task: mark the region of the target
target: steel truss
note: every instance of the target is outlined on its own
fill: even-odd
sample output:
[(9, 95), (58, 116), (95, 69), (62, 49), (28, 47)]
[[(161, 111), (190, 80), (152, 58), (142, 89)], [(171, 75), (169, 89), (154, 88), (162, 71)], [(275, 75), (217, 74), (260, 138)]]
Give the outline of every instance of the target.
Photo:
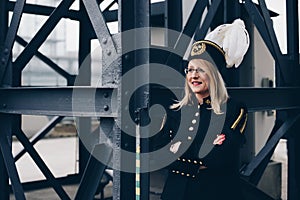
[[(100, 11), (99, 6), (103, 1), (82, 0), (78, 11), (69, 9), (74, 0), (62, 0), (57, 7), (52, 7), (28, 4), (23, 0), (12, 1), (0, 1), (0, 114), (0, 145), (1, 149), (0, 170), (1, 177), (0, 184), (0, 199), (9, 199), (10, 189), (8, 180), (11, 179), (11, 187), (16, 199), (25, 199), (24, 191), (30, 183), (21, 183), (15, 163), (25, 152), (29, 153), (46, 178), (42, 185), (52, 187), (61, 199), (71, 199), (61, 186), (73, 177), (55, 178), (34, 148), (33, 145), (66, 116), (77, 116), (83, 123), (91, 123), (85, 117), (98, 117), (101, 122), (100, 128), (96, 130), (100, 136), (104, 134), (110, 136), (113, 142), (113, 152), (102, 143), (94, 145), (92, 151), (107, 151), (105, 161), (112, 160), (114, 167), (122, 166), (124, 161), (122, 156), (121, 149), (135, 151), (136, 139), (122, 137), (122, 132), (116, 123), (123, 123), (122, 113), (126, 112), (121, 100), (127, 90), (126, 85), (116, 93), (112, 93), (117, 89), (120, 82), (120, 77), (128, 71), (141, 64), (148, 64), (154, 61), (167, 65), (179, 71), (179, 65), (190, 42), (185, 36), (197, 39), (203, 38), (209, 29), (222, 22), (226, 22), (238, 17), (243, 18), (249, 26), (253, 24), (257, 28), (276, 63), (276, 88), (254, 88), (230, 87), (229, 91), (232, 96), (245, 102), (248, 106), (250, 112), (269, 110), (277, 110), (277, 119), (268, 141), (254, 159), (240, 170), (245, 189), (249, 196), (257, 199), (270, 198), (256, 187), (279, 140), (284, 137), (288, 139), (288, 199), (295, 200), (300, 198), (299, 189), (300, 179), (298, 171), (299, 167), (299, 146), (296, 142), (300, 136), (295, 131), (299, 126), (299, 84), (297, 77), (299, 73), (298, 0), (287, 0), (288, 50), (287, 56), (281, 53), (273, 27), (270, 15), (264, 0), (260, 0), (257, 6), (251, 0), (237, 1), (197, 1), (183, 29), (181, 12), (171, 12), (175, 10), (180, 11), (182, 2), (178, 0), (167, 1), (153, 5), (147, 0), (140, 0), (112, 1), (105, 11)], [(80, 25), (80, 42), (78, 66), (89, 56), (91, 39), (97, 38), (103, 50), (103, 88), (95, 88), (89, 87), (90, 68), (86, 68), (87, 74), (82, 79), (67, 72), (38, 50), (58, 23), (63, 18), (79, 21)], [(21, 72), (34, 55), (67, 80), (68, 86), (61, 88), (29, 88), (21, 86)], [(73, 180), (80, 183), (75, 199), (87, 198), (92, 199), (106, 166), (91, 157), (81, 144), (80, 171)], [(136, 197), (143, 199), (149, 199), (149, 173), (141, 174), (139, 181), (140, 185), (140, 193), (136, 193), (136, 178), (134, 174), (126, 173), (115, 170), (113, 180), (113, 199), (132, 199)], [(149, 27), (150, 25), (161, 26), (181, 32), (178, 36), (176, 44), (171, 39), (166, 42), (164, 57), (156, 60), (156, 52), (152, 52), (150, 41), (150, 31), (127, 36), (121, 35), (120, 33), (131, 29)], [(152, 94), (158, 93), (164, 95), (163, 89), (144, 87), (135, 94), (132, 108), (135, 112), (137, 128), (147, 122), (148, 117), (147, 113), (151, 104)], [(50, 16), (29, 43), (17, 35), (20, 22), (23, 13)], [(22, 114), (37, 115), (50, 115), (57, 116), (30, 140), (26, 136), (21, 129), (21, 118)], [(14, 158), (11, 151), (12, 135), (16, 136), (25, 148)], [(140, 51), (126, 52), (126, 40), (132, 41), (136, 44), (144, 44), (146, 48)], [(11, 53), (15, 41), (26, 48), (20, 54), (13, 63)], [(112, 35), (107, 28), (107, 22), (118, 21), (120, 29), (119, 34)], [(148, 81), (151, 77), (147, 70), (134, 76), (133, 84), (137, 84), (142, 79)], [(141, 151), (147, 151), (148, 147), (147, 141), (141, 141)], [(245, 64), (251, 65), (251, 58), (254, 50), (252, 46), (252, 51), (247, 55), (248, 59)], [(91, 133), (88, 125), (78, 132), (86, 134)], [(119, 10), (109, 11), (109, 7), (118, 2)], [(10, 25), (8, 25), (8, 11), (13, 13)], [(145, 130), (135, 129), (141, 134), (150, 134)], [(72, 104), (75, 100), (79, 106), (74, 110)], [(148, 161), (141, 158), (141, 164), (146, 166)], [(91, 92), (94, 98), (94, 103), (89, 104), (90, 100)], [(201, 17), (206, 7), (208, 10), (207, 15)], [(172, 49), (180, 54), (173, 54), (167, 49)], [(80, 90), (79, 95), (73, 96), (75, 90)], [(236, 82), (232, 81), (229, 85), (236, 86)], [(85, 189), (86, 184), (90, 186), (89, 190)], [(78, 89), (78, 85), (85, 86)], [(237, 73), (235, 78), (240, 78)], [(76, 79), (81, 80), (76, 84)], [(161, 99), (167, 98), (160, 95)], [(41, 183), (37, 182), (30, 185)]]

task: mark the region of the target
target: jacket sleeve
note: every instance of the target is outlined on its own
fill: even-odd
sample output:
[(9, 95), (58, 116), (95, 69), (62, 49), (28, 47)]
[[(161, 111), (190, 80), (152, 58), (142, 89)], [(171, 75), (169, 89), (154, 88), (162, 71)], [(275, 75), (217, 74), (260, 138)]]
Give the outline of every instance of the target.
[(225, 124), (223, 128), (222, 133), (217, 134), (225, 134), (225, 140), (220, 144), (215, 144), (212, 150), (203, 158), (201, 158), (203, 165), (208, 168), (215, 169), (235, 169), (239, 167), (239, 163), (240, 149), (241, 145), (245, 143), (244, 131), (246, 126), (247, 120), (247, 115), (248, 115), (246, 106), (241, 104), (230, 103), (227, 108)]

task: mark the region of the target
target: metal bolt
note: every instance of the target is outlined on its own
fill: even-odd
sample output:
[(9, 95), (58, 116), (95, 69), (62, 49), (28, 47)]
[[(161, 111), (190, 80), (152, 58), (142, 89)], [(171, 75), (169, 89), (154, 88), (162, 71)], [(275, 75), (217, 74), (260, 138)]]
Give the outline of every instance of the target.
[(1, 64), (4, 65), (6, 60), (7, 59), (3, 58), (1, 60)]
[(107, 44), (107, 39), (105, 37), (102, 41), (103, 44)]
[(9, 49), (7, 48), (4, 49), (4, 53), (6, 56), (9, 52)]
[(109, 96), (108, 93), (104, 93), (104, 98), (107, 98)]
[(104, 111), (108, 111), (109, 110), (109, 106), (107, 105), (104, 106)]
[(111, 55), (111, 51), (109, 49), (107, 52), (108, 57), (109, 56)]

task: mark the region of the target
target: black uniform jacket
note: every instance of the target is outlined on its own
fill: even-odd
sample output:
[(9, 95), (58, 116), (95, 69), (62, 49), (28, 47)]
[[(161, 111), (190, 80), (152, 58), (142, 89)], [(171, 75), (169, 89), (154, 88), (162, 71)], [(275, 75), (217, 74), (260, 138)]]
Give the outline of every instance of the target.
[[(191, 200), (196, 199), (203, 200), (226, 199), (242, 199), (239, 181), (239, 167), (240, 147), (245, 141), (243, 133), (246, 125), (247, 117), (247, 110), (245, 106), (230, 99), (222, 107), (223, 114), (215, 114), (211, 108), (209, 97), (204, 100), (203, 105), (188, 105), (176, 111), (170, 111), (167, 116), (160, 133), (157, 137), (155, 148), (157, 149), (167, 146), (168, 155), (173, 157), (173, 162), (168, 165), (169, 174), (164, 186), (163, 195), (160, 197), (164, 200)], [(217, 140), (218, 135), (225, 135), (225, 141)]]

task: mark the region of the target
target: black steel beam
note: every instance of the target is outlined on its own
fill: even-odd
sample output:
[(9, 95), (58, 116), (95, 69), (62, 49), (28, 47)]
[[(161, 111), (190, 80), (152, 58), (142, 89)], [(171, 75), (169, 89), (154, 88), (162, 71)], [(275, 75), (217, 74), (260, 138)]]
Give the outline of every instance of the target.
[[(90, 200), (94, 199), (94, 197), (98, 188), (108, 163), (110, 162), (112, 155), (112, 148), (104, 144), (99, 144), (94, 146), (94, 148), (91, 155), (90, 156), (84, 172), (83, 176), (81, 180), (76, 194), (74, 199), (76, 200), (80, 200), (85, 199)], [(97, 156), (101, 156), (101, 163), (97, 158)]]
[[(30, 138), (30, 144), (33, 146), (35, 144), (47, 134), (48, 134), (50, 130), (56, 126), (59, 122), (61, 122), (64, 117), (60, 116), (53, 117), (45, 127), (44, 127), (38, 132)], [(23, 146), (23, 149), (22, 149), (18, 152), (14, 158), (15, 162), (20, 158), (26, 153), (26, 151)]]
[(298, 121), (299, 123), (300, 115), (299, 113), (297, 116), (287, 119), (278, 130), (274, 133), (273, 137), (271, 137), (261, 150), (243, 170), (242, 168), (241, 174), (245, 176), (250, 177), (253, 172), (259, 165), (264, 159), (271, 151), (277, 145), (278, 141), (294, 127), (296, 126)]
[[(43, 54), (39, 51), (36, 51), (35, 56), (37, 57), (46, 64), (59, 74), (64, 77), (67, 81), (68, 85), (73, 85), (76, 77), (75, 75), (72, 75), (67, 72), (59, 66), (49, 58)], [(21, 45), (25, 47), (29, 44), (24, 40), (24, 39), (17, 35), (16, 37), (16, 41)]]
[(46, 115), (69, 116), (77, 116), (86, 117), (90, 116), (109, 117), (117, 117), (117, 106), (115, 102), (116, 98), (112, 88), (103, 88), (81, 87), (64, 87), (60, 88), (0, 88), (0, 113), (22, 114), (33, 115)]
[(0, 68), (0, 85), (2, 85), (2, 82), (7, 68), (7, 64), (11, 61), (10, 58), (10, 54), (11, 56), (12, 49), (15, 39), (15, 37), (19, 28), (20, 20), (21, 22), (21, 17), (23, 13), (23, 9), (25, 2), (25, 0), (21, 0), (16, 2), (13, 13), (10, 25), (7, 32), (6, 39), (5, 39), (3, 51), (0, 52), (0, 57), (1, 61)]
[[(75, 87), (63, 87), (61, 88), (0, 88), (0, 112), (3, 113), (19, 114), (40, 115), (76, 116), (87, 116), (117, 117), (117, 112), (111, 107), (116, 105), (116, 97), (112, 88)], [(300, 108), (300, 98), (297, 94), (300, 92), (300, 88), (252, 88), (228, 88), (230, 96), (242, 101), (248, 106), (249, 112), (252, 112), (268, 110), (281, 110), (296, 109)], [(72, 103), (76, 103), (76, 107), (72, 107)], [(182, 90), (182, 88), (178, 88), (178, 90)]]
[(286, 8), (287, 20), (286, 18), (287, 28), (287, 54), (289, 55), (289, 59), (290, 59), (297, 62), (296, 63), (294, 63), (299, 65), (299, 19), (298, 17), (294, 17), (298, 15), (298, 0), (287, 0)]
[[(0, 122), (1, 120), (0, 128), (1, 132), (0, 133), (0, 151), (2, 154), (6, 169), (10, 179), (12, 186), (13, 192), (15, 196), (16, 199), (25, 200), (25, 197), (23, 189), (17, 170), (13, 157), (12, 152), (11, 146), (12, 130), (12, 115), (2, 114), (0, 114)], [(4, 193), (8, 190), (4, 190), (0, 192), (5, 194), (3, 194), (3, 196), (8, 195)]]
[[(61, 185), (56, 179), (47, 166), (36, 150), (30, 142), (26, 135), (20, 130), (18, 131), (17, 131), (15, 135), (24, 147), (35, 163), (39, 168), (43, 174), (46, 178), (50, 186), (52, 186), (55, 191), (60, 198), (66, 200), (70, 199), (70, 198)], [(15, 183), (13, 183), (12, 185), (14, 188)]]
[(14, 63), (14, 67), (21, 71), (22, 71), (27, 64), (34, 55), (35, 53), (47, 38), (64, 15), (66, 11), (67, 12), (74, 1), (75, 0), (63, 0), (58, 6), (51, 14), (48, 19), (32, 39), (21, 53), (16, 59)]
[(239, 87), (241, 88), (228, 88), (229, 94), (232, 97), (240, 100), (246, 104), (249, 109), (249, 112), (263, 111), (268, 110), (275, 110), (296, 109), (300, 109), (300, 98), (299, 96), (300, 88), (296, 87), (295, 88), (291, 87), (273, 88), (245, 88)]
[(196, 41), (202, 39), (204, 39), (211, 24), (215, 16), (221, 1), (222, 0), (216, 0), (215, 2), (214, 0), (211, 6), (209, 6), (208, 12), (201, 26), (196, 32), (194, 38)]

